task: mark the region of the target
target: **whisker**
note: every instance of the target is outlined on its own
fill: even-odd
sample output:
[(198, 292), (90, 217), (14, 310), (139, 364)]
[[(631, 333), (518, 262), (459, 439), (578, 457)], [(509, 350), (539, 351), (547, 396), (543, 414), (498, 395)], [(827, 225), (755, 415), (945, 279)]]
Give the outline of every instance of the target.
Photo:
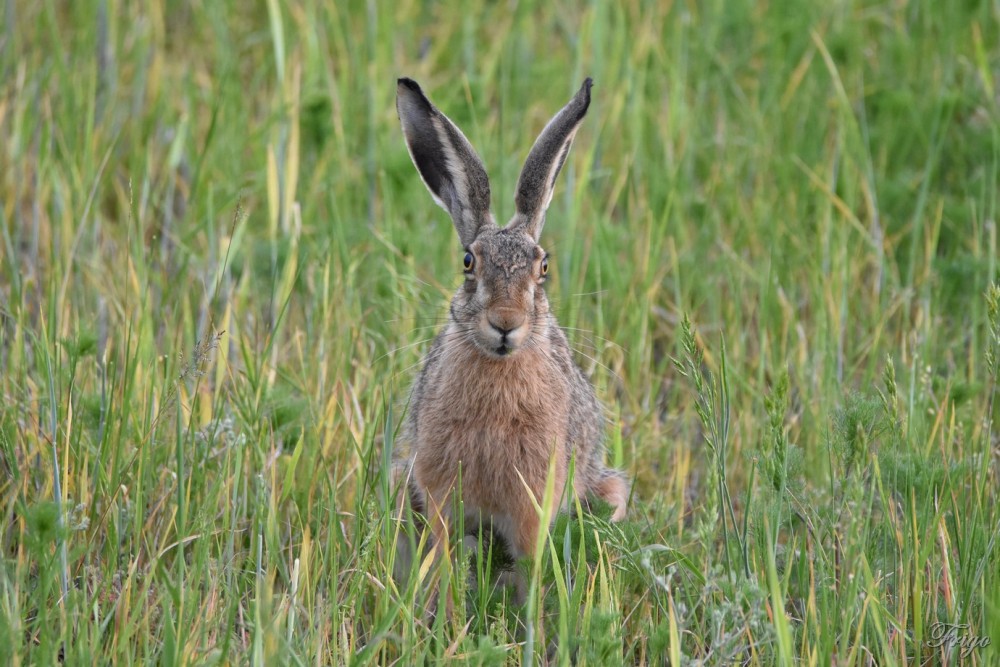
[(390, 355), (418, 346), (433, 340), (433, 338), (426, 338), (398, 346), (389, 350), (375, 359), (373, 363), (378, 363)]
[[(622, 378), (614, 371), (596, 358), (586, 353), (577, 346), (569, 345), (571, 351), (599, 366), (620, 381)], [(543, 333), (542, 335), (552, 342), (554, 342), (552, 337), (553, 335), (551, 330), (550, 330)]]
[(585, 340), (588, 336), (591, 340), (598, 340), (602, 342), (627, 353), (628, 349), (625, 347), (610, 339), (594, 334), (592, 330), (572, 327), (559, 327), (564, 331), (573, 331), (579, 333), (584, 334)]

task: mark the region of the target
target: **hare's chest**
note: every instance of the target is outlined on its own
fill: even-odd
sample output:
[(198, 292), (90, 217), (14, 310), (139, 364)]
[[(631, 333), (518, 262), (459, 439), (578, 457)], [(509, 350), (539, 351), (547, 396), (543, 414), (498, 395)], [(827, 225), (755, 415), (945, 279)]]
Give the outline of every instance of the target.
[(461, 474), (462, 497), (485, 509), (502, 502), (502, 498), (522, 494), (526, 483), (533, 491), (544, 486), (544, 478), (554, 452), (561, 468), (561, 452), (567, 447), (566, 430), (569, 396), (558, 379), (546, 377), (547, 366), (524, 353), (524, 359), (512, 359), (505, 363), (472, 363), (470, 359), (452, 359), (444, 368), (455, 370), (438, 374), (418, 418), (417, 468), (426, 484), (452, 486)]

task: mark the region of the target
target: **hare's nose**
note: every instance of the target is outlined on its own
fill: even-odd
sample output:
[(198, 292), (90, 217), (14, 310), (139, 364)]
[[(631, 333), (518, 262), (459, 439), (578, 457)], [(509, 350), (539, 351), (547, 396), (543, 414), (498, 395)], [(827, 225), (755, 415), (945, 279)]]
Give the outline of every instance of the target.
[(490, 314), (487, 319), (491, 327), (504, 337), (521, 326), (525, 320), (525, 316), (521, 311), (503, 309)]
[(491, 327), (496, 331), (503, 337), (505, 337), (512, 331), (517, 327), (504, 328), (492, 322), (490, 322)]

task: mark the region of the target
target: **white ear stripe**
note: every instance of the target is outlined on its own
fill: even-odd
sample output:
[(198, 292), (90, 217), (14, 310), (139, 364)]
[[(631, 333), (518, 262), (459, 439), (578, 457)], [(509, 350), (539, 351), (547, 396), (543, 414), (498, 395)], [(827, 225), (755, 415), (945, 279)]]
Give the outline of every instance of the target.
[(548, 185), (548, 194), (540, 211), (535, 214), (535, 217), (542, 216), (548, 208), (554, 195), (556, 178), (561, 170), (567, 158), (578, 128), (574, 128), (565, 141), (560, 151), (558, 159), (554, 161), (550, 169), (547, 181)]
[(468, 182), (462, 161), (457, 152), (440, 117), (431, 117), (431, 123), (436, 133), (440, 143), (445, 165), (450, 177), (457, 209), (450, 211), (456, 218), (460, 218), (465, 225), (471, 223), (468, 218), (469, 210), (463, 203), (468, 201), (469, 193)]
[(490, 184), (482, 163), (462, 131), (432, 104), (414, 80), (402, 78), (397, 81), (397, 109), (410, 157), (435, 202), (450, 214), (463, 245), (467, 246), (472, 243), (483, 226), (495, 224), (490, 213)]

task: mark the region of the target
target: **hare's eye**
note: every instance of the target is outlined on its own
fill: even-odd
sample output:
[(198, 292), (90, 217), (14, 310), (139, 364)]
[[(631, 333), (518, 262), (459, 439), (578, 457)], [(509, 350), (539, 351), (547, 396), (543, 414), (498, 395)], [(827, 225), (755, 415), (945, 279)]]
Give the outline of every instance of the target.
[(548, 258), (544, 257), (542, 260), (540, 269), (541, 273), (541, 276), (546, 276), (548, 269)]
[(463, 263), (464, 270), (467, 272), (471, 271), (474, 267), (475, 259), (471, 252), (466, 252), (464, 256)]

